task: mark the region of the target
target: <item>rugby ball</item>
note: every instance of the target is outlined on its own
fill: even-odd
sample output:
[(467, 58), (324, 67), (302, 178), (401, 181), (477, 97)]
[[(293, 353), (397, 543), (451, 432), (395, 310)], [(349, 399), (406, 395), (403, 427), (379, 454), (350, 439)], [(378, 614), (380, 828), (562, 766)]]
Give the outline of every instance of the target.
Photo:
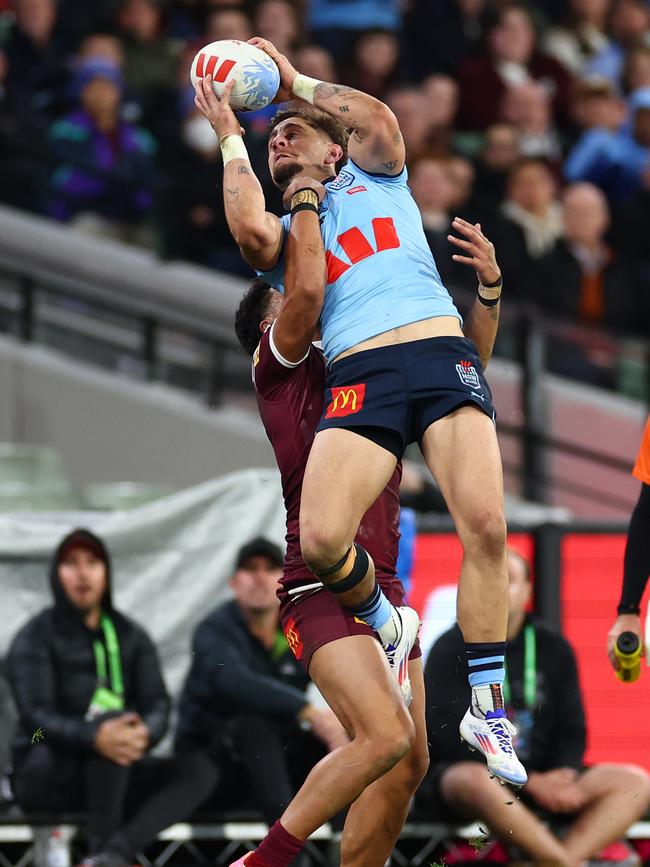
[(274, 60), (257, 47), (238, 40), (220, 40), (208, 44), (197, 53), (192, 63), (190, 71), (190, 79), (193, 86), (209, 74), (212, 78), (213, 89), (217, 97), (221, 97), (224, 87), (231, 79), (235, 80), (230, 101), (231, 106), (237, 111), (254, 111), (266, 107), (274, 98), (279, 88), (280, 76), (278, 68)]

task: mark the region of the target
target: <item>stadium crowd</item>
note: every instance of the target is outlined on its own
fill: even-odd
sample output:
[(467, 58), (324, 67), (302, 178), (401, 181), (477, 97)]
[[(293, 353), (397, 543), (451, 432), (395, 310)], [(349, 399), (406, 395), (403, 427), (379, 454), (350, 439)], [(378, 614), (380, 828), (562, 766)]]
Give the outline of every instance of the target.
[[(644, 0), (499, 0), (310, 0), (94, 0), (1, 0), (0, 5), (0, 200), (94, 232), (156, 248), (163, 257), (180, 258), (245, 275), (250, 274), (228, 232), (221, 200), (221, 159), (216, 136), (195, 107), (187, 71), (197, 49), (209, 41), (265, 35), (306, 75), (356, 86), (386, 101), (397, 114), (406, 142), (412, 191), (443, 279), (452, 289), (474, 283), (471, 273), (452, 261), (447, 235), (454, 214), (480, 224), (497, 247), (510, 301), (518, 299), (565, 320), (647, 337), (650, 303), (650, 129), (650, 5)], [(274, 107), (242, 117), (250, 153), (272, 211), (283, 212), (279, 194), (267, 180), (265, 131)]]

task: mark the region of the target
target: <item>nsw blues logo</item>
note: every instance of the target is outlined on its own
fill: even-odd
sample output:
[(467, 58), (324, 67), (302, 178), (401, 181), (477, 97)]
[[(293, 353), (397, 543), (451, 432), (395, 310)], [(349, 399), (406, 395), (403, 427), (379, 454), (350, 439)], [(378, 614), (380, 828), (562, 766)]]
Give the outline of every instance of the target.
[(337, 191), (350, 186), (354, 180), (354, 175), (350, 172), (346, 170), (342, 170), (332, 182), (328, 184), (327, 190), (332, 191)]
[(471, 361), (463, 360), (455, 365), (457, 372), (462, 383), (472, 389), (480, 389), (481, 385), (477, 371)]

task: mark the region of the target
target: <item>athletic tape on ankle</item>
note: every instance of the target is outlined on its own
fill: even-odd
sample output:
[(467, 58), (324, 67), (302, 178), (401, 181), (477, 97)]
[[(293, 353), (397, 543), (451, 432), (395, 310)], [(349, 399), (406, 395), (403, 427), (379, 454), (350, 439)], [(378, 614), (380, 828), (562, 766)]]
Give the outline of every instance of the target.
[(236, 134), (230, 134), (221, 139), (220, 145), (223, 161), (224, 168), (231, 161), (235, 159), (241, 159), (251, 162), (245, 145), (241, 136)]
[(356, 554), (355, 560), (351, 570), (347, 576), (336, 582), (329, 584), (325, 584), (326, 589), (333, 593), (338, 594), (345, 593), (359, 585), (363, 581), (367, 574), (369, 565), (369, 557), (364, 548), (354, 542), (354, 547)]
[(318, 85), (322, 83), (321, 81), (298, 73), (295, 78), (292, 86), (292, 90), (295, 96), (311, 104), (314, 104), (315, 94), (315, 90)]

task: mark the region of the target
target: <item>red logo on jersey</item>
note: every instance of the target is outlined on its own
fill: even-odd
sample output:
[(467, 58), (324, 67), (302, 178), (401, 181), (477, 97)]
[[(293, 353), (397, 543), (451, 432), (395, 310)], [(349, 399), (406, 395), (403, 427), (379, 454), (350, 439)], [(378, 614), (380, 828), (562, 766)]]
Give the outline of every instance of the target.
[(344, 417), (359, 412), (363, 406), (365, 395), (365, 383), (355, 385), (332, 388), (332, 400), (327, 409), (325, 418), (333, 418)]
[(202, 51), (197, 60), (196, 73), (199, 78), (203, 78), (208, 75), (212, 76), (214, 81), (220, 83), (224, 83), (229, 73), (237, 62), (234, 60), (224, 60), (221, 64), (215, 75), (215, 68), (218, 62), (219, 58), (213, 55), (209, 57), (206, 64), (206, 54)]
[(300, 660), (304, 649), (304, 646), (301, 638), (296, 626), (295, 620), (291, 617), (287, 622), (284, 631), (286, 639), (290, 649), (297, 660)]
[(352, 263), (348, 264), (329, 251), (326, 252), (326, 259), (328, 274), (328, 284), (333, 283), (353, 265), (371, 256), (389, 249), (395, 249), (400, 247), (400, 241), (395, 228), (393, 218), (389, 217), (373, 218), (372, 224), (376, 249), (374, 249), (358, 227), (354, 227), (346, 231), (337, 237), (338, 242)]
[(359, 192), (366, 191), (367, 191), (367, 187), (361, 185), (351, 188), (352, 189), (346, 191), (346, 194), (351, 195), (352, 195)]

